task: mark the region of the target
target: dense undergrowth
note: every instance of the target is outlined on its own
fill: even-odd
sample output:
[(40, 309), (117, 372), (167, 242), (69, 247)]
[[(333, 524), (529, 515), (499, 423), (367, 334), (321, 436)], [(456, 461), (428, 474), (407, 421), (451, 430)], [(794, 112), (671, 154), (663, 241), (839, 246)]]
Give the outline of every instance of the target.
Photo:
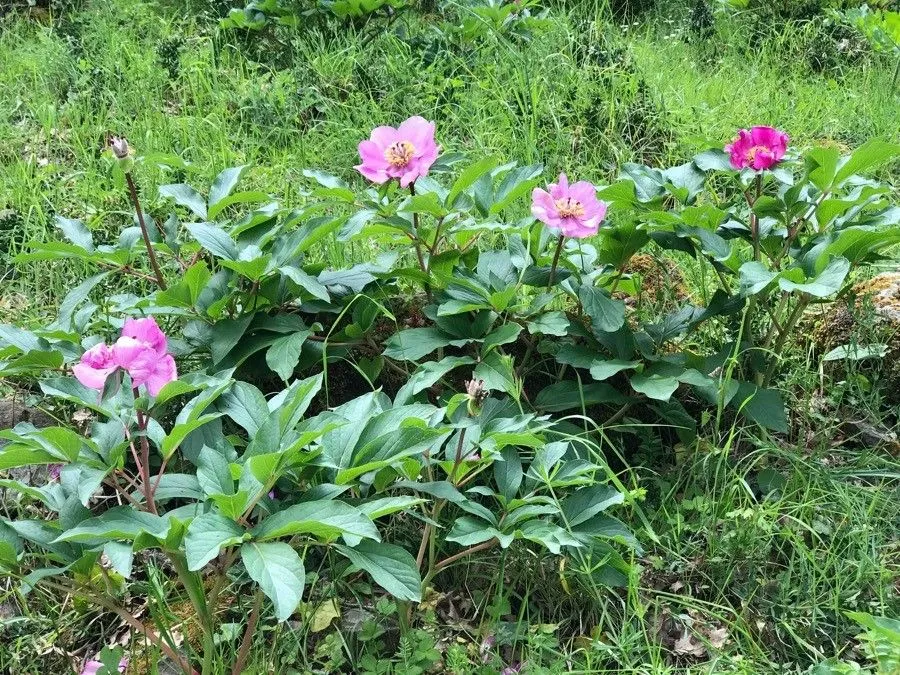
[[(711, 2), (399, 3), (330, 2), (113, 2), (83, 1), (15, 8), (0, 20), (0, 361), (3, 377), (2, 440), (0, 666), (14, 672), (78, 671), (95, 656), (113, 673), (124, 655), (130, 672), (241, 672), (854, 672), (855, 664), (883, 673), (897, 667), (898, 567), (897, 322), (894, 277), (858, 283), (896, 266), (898, 99), (892, 58), (831, 13), (858, 3), (749, 3), (741, 9)], [(407, 168), (424, 132), (380, 143), (360, 177), (358, 147), (378, 124), (398, 125), (413, 114), (432, 120), (441, 155), (412, 180), (381, 182), (382, 163)], [(741, 127), (771, 123), (791, 136), (769, 163), (737, 171), (723, 148)], [(594, 183), (602, 208), (562, 189), (560, 172)], [(745, 167), (760, 154), (760, 144), (744, 149)], [(585, 229), (565, 230), (565, 217), (580, 218)]]

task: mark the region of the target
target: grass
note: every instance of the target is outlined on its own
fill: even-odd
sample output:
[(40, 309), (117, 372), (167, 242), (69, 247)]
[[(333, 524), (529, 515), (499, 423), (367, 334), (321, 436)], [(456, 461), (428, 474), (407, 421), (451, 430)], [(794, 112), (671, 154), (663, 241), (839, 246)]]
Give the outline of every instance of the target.
[[(874, 136), (896, 137), (900, 100), (890, 86), (893, 65), (869, 53), (834, 58), (835, 41), (814, 21), (759, 28), (752, 17), (718, 16), (712, 34), (700, 41), (691, 30), (691, 3), (664, 3), (636, 22), (611, 16), (609, 2), (597, 0), (553, 5), (545, 32), (522, 44), (496, 35), (460, 50), (433, 30), (435, 18), (402, 17), (403, 34), (328, 24), (297, 30), (279, 28), (261, 37), (217, 29), (213, 8), (169, 0), (87, 0), (59, 16), (15, 11), (0, 21), (0, 320), (44, 322), (83, 270), (58, 264), (15, 269), (9, 261), (29, 240), (54, 238), (53, 216), (82, 217), (100, 240), (113, 237), (130, 219), (130, 206), (100, 153), (108, 134), (124, 134), (140, 153), (177, 153), (191, 163), (186, 173), (141, 167), (140, 183), (151, 214), (165, 217), (156, 186), (184, 180), (204, 188), (225, 165), (250, 164), (246, 187), (275, 188), (277, 198), (290, 206), (304, 201), (302, 168), (322, 167), (353, 180), (357, 143), (378, 123), (394, 123), (415, 112), (436, 120), (444, 149), (546, 164), (548, 176), (560, 170), (601, 182), (612, 179), (623, 161), (674, 164), (709, 144), (724, 144), (740, 126), (766, 122), (787, 130), (798, 146), (821, 142), (853, 147)], [(523, 636), (524, 650), (517, 655), (537, 672), (801, 672), (826, 657), (860, 658), (848, 610), (898, 617), (900, 461), (846, 429), (846, 409), (860, 417), (886, 410), (877, 391), (854, 388), (851, 377), (823, 392), (801, 353), (793, 353), (785, 389), (797, 393), (792, 446), (744, 428), (717, 428), (711, 420), (693, 445), (672, 450), (664, 430), (644, 428), (636, 417), (622, 420), (629, 449), (620, 477), (643, 498), (657, 540), (649, 541), (628, 589), (604, 590), (587, 599), (568, 593), (565, 572), (521, 549), (454, 569), (455, 592), (438, 597), (417, 643), (384, 638), (399, 654), (394, 672), (411, 672), (442, 639), (446, 663), (467, 661), (475, 673), (479, 659), (480, 621)], [(70, 653), (115, 637), (109, 618), (38, 592), (25, 604), (30, 613), (0, 625), (0, 667), (23, 673), (42, 672)], [(250, 660), (259, 671), (349, 668), (366, 673), (361, 656), (379, 653), (356, 632), (290, 625), (259, 636)], [(331, 244), (318, 253), (335, 264), (366, 257), (370, 251)], [(251, 598), (235, 598), (235, 624), (248, 614)], [(162, 574), (134, 595), (161, 595)], [(222, 637), (221, 659), (228, 664), (238, 641)], [(448, 603), (464, 625), (450, 626)], [(337, 595), (351, 598), (358, 589), (341, 587)], [(356, 611), (381, 616), (361, 601)], [(829, 53), (824, 71), (813, 64)]]

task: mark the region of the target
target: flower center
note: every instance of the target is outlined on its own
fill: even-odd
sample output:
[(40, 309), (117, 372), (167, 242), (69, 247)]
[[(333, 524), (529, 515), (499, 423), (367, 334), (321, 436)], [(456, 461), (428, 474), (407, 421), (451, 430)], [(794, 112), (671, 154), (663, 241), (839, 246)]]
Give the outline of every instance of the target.
[(585, 217), (585, 209), (581, 202), (570, 197), (565, 198), (554, 201), (560, 218), (564, 218), (568, 217), (581, 218)]
[(405, 141), (398, 141), (392, 144), (385, 150), (384, 155), (385, 159), (391, 166), (398, 167), (406, 167), (414, 156), (415, 148), (411, 142)]
[(748, 161), (753, 162), (756, 156), (759, 152), (763, 152), (768, 149), (764, 146), (757, 145), (750, 148), (747, 153)]

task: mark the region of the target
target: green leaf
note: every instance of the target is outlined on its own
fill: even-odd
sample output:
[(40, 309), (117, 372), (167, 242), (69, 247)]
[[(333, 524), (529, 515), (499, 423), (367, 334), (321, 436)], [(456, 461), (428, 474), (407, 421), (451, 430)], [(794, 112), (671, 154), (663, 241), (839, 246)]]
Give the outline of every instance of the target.
[(574, 527), (586, 521), (610, 507), (624, 502), (624, 496), (611, 486), (598, 484), (577, 490), (564, 499), (561, 504), (562, 510), (570, 527)]
[(452, 207), (459, 196), (475, 183), (478, 178), (484, 174), (497, 166), (497, 158), (490, 156), (481, 159), (465, 168), (454, 183), (450, 190), (444, 203), (448, 207)]
[(375, 540), (381, 540), (375, 524), (359, 510), (343, 502), (330, 500), (317, 500), (291, 506), (266, 518), (252, 530), (254, 538), (263, 541), (298, 534), (308, 534), (326, 540), (331, 540), (345, 533)]
[(641, 362), (621, 359), (611, 359), (607, 360), (594, 360), (591, 365), (590, 370), (591, 376), (596, 380), (600, 381), (605, 380), (624, 370), (636, 368)]
[(664, 401), (668, 401), (679, 385), (679, 379), (654, 373), (648, 375), (644, 373), (636, 373), (630, 378), (630, 382), (634, 390), (652, 399)]
[(111, 540), (133, 540), (143, 533), (147, 533), (156, 538), (164, 539), (169, 528), (168, 522), (164, 518), (147, 512), (137, 511), (130, 506), (120, 506), (108, 510), (96, 517), (87, 519), (75, 527), (67, 530), (54, 539), (54, 543), (67, 541), (87, 543), (101, 543)]
[(467, 357), (448, 357), (439, 361), (422, 363), (398, 392), (394, 401), (395, 406), (400, 406), (409, 403), (414, 396), (432, 386), (452, 370), (463, 365), (470, 365), (475, 363), (474, 359)]
[(527, 322), (527, 327), (530, 334), (539, 334), (562, 337), (568, 334), (569, 320), (563, 311), (551, 311), (540, 315), (536, 318)]
[(505, 344), (515, 342), (522, 330), (522, 325), (510, 322), (502, 325), (484, 338), (482, 349), (482, 354), (487, 354), (495, 347)]
[(740, 292), (741, 296), (746, 297), (756, 294), (764, 290), (778, 277), (778, 273), (770, 270), (761, 263), (756, 261), (750, 261), (742, 264), (739, 270), (740, 282)]
[(248, 534), (240, 525), (214, 511), (195, 517), (191, 522), (187, 529), (184, 542), (186, 558), (189, 570), (194, 571), (200, 570), (208, 563), (219, 555), (222, 549), (241, 543)]
[(321, 186), (332, 189), (337, 188), (347, 188), (348, 186), (346, 182), (336, 176), (320, 170), (306, 169), (302, 172), (305, 177), (311, 178), (317, 182)]
[(621, 405), (629, 400), (607, 382), (597, 382), (581, 385), (577, 381), (568, 380), (554, 384), (543, 389), (535, 399), (535, 406), (539, 409), (546, 412), (560, 412), (572, 409), (577, 409), (603, 403), (608, 403)]
[(416, 602), (421, 601), (421, 580), (415, 560), (409, 552), (395, 545), (367, 541), (363, 541), (355, 549), (340, 545), (336, 548), (357, 567), (369, 573), (378, 584), (397, 599)]
[(119, 542), (107, 542), (103, 548), (103, 552), (112, 567), (125, 578), (131, 578), (134, 554), (132, 545)]
[(814, 278), (801, 283), (797, 283), (787, 278), (789, 272), (794, 270), (787, 270), (779, 280), (779, 285), (781, 289), (788, 292), (795, 291), (800, 291), (816, 297), (822, 298), (832, 295), (840, 290), (850, 270), (850, 264), (848, 260), (841, 257), (832, 259), (824, 269)]
[(475, 368), (473, 372), (473, 379), (484, 381), (484, 388), (496, 391), (504, 391), (517, 400), (519, 394), (517, 381), (513, 366), (513, 360), (511, 356), (503, 355), (496, 351), (491, 351)]
[(199, 428), (211, 421), (220, 417), (222, 413), (206, 414), (191, 421), (176, 424), (166, 436), (161, 443), (160, 450), (164, 458), (170, 458), (189, 434)]
[(228, 196), (234, 189), (247, 167), (246, 165), (224, 169), (215, 179), (211, 187), (208, 201), (210, 208), (209, 219), (215, 218), (212, 207), (216, 205)]
[(873, 139), (868, 141), (854, 151), (847, 162), (837, 170), (834, 180), (834, 185), (840, 185), (852, 175), (860, 174), (878, 166), (900, 155), (900, 145), (885, 142), (878, 139)]
[(169, 184), (160, 186), (158, 191), (160, 196), (164, 198), (171, 198), (178, 204), (187, 208), (200, 218), (207, 219), (207, 208), (205, 199), (191, 186), (184, 184)]
[(287, 265), (279, 268), (281, 273), (295, 283), (302, 289), (308, 292), (314, 297), (329, 303), (331, 299), (327, 289), (316, 279), (298, 267), (293, 265)]
[(93, 237), (91, 233), (82, 221), (78, 220), (65, 218), (61, 216), (56, 216), (54, 222), (56, 226), (71, 243), (88, 251), (94, 251)]
[(269, 416), (269, 409), (265, 397), (259, 389), (249, 383), (240, 381), (235, 383), (220, 396), (216, 407), (222, 412), (247, 431), (251, 438), (256, 435), (260, 428)]
[(408, 496), (392, 496), (373, 500), (360, 504), (357, 508), (371, 519), (375, 519), (401, 511), (406, 511), (427, 501), (425, 499)]
[(524, 474), (521, 461), (516, 448), (508, 445), (501, 451), (499, 459), (495, 459), (493, 466), (493, 474), (499, 490), (508, 502), (515, 497), (523, 480)]
[(220, 227), (206, 223), (195, 223), (185, 225), (191, 235), (207, 250), (218, 258), (230, 261), (238, 261), (239, 253), (237, 246), (231, 237)]
[(305, 572), (303, 563), (296, 551), (285, 543), (258, 543), (252, 542), (244, 544), (241, 548), (241, 557), (248, 574), (260, 587), (273, 603), (276, 617), (279, 621), (285, 621), (293, 614), (301, 600), (305, 583)]
[(291, 379), (299, 361), (303, 345), (307, 338), (311, 335), (313, 331), (300, 331), (281, 337), (273, 343), (266, 353), (266, 363), (285, 383)]
[(780, 393), (776, 390), (759, 388), (750, 383), (741, 382), (738, 391), (729, 404), (736, 407), (747, 417), (765, 428), (778, 432), (787, 433), (789, 429), (788, 421), (783, 400)]
[(853, 361), (873, 358), (883, 358), (888, 352), (888, 345), (880, 344), (861, 345), (847, 344), (834, 348), (822, 357), (822, 361), (849, 360)]
[(199, 486), (207, 496), (218, 495), (231, 495), (235, 492), (233, 479), (228, 461), (218, 450), (205, 446), (200, 451), (198, 459), (197, 478)]
[(384, 356), (392, 359), (414, 361), (427, 355), (439, 348), (449, 345), (452, 339), (433, 327), (414, 328), (401, 331), (390, 337), (385, 344)]
[(468, 500), (465, 496), (457, 490), (457, 488), (447, 481), (419, 482), (407, 480), (402, 480), (392, 484), (392, 487), (401, 488), (406, 488), (457, 504)]
[(615, 332), (623, 326), (625, 321), (625, 306), (623, 302), (613, 299), (601, 289), (591, 286), (582, 286), (579, 290), (579, 298), (595, 329), (602, 332)]

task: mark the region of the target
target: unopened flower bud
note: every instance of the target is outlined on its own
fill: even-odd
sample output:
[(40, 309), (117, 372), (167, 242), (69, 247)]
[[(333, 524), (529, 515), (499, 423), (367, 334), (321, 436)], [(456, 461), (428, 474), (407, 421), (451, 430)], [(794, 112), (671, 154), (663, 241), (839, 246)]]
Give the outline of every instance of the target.
[(484, 389), (484, 381), (473, 379), (466, 382), (466, 392), (469, 398), (468, 405), (468, 412), (470, 416), (475, 416), (479, 411), (481, 405), (489, 393)]
[(117, 159), (124, 159), (128, 157), (129, 153), (129, 146), (126, 139), (121, 137), (113, 136), (110, 141), (110, 148)]

